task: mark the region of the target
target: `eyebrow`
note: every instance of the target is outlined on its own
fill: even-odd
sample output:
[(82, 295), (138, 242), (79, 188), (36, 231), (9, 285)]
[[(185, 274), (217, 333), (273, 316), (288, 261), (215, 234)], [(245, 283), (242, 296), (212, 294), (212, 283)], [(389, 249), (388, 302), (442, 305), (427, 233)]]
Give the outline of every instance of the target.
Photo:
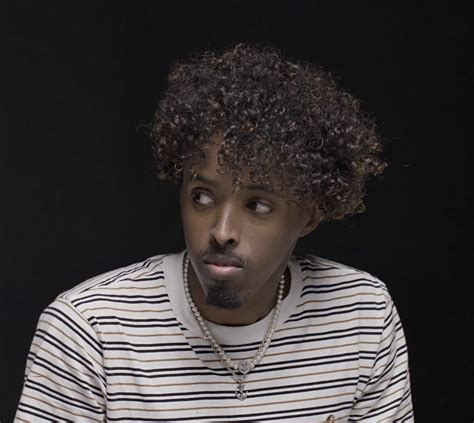
[[(248, 190), (259, 191), (263, 191), (271, 194), (275, 194), (270, 186), (261, 185), (257, 184), (250, 184), (248, 185), (244, 185), (243, 188)], [(215, 185), (215, 181), (211, 179), (199, 174), (196, 174), (192, 175), (192, 173), (188, 179), (189, 182), (198, 181), (211, 185)]]

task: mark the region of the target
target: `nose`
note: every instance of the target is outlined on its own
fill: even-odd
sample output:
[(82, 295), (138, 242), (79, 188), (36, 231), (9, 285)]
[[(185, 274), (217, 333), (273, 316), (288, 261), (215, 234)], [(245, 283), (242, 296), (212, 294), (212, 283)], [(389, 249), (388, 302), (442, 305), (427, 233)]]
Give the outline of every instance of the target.
[(239, 220), (237, 215), (237, 211), (233, 205), (228, 203), (216, 209), (216, 210), (210, 231), (210, 236), (211, 240), (221, 245), (221, 246), (228, 245), (236, 246), (240, 241)]

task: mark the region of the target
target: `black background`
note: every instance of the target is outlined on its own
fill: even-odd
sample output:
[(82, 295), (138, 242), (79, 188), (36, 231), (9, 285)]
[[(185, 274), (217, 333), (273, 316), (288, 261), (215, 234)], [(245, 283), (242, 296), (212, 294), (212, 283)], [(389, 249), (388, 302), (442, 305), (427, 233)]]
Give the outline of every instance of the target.
[(390, 166), (382, 179), (369, 183), (366, 213), (339, 222), (325, 223), (298, 245), (297, 252), (309, 252), (369, 271), (386, 282), (400, 313), (408, 342), (415, 416), (418, 422), (473, 421), (473, 290), (471, 237), (473, 208), (472, 186), (468, 185), (472, 168), (472, 43), (472, 18), (465, 4), (420, 2), (403, 4), (398, 2), (284, 1), (253, 1), (148, 2), (144, 1), (32, 2), (1, 3), (0, 9), (0, 100), (1, 274), (2, 368), (0, 420), (12, 421), (21, 390), (27, 354), (40, 312), (61, 292), (94, 275), (161, 253), (184, 249), (178, 205), (178, 186), (161, 183), (153, 177), (149, 142), (140, 125), (150, 120), (171, 61), (189, 56), (193, 51), (228, 46), (240, 41), (260, 42), (282, 48), (289, 57), (315, 62), (330, 70), (376, 119), (385, 141)]

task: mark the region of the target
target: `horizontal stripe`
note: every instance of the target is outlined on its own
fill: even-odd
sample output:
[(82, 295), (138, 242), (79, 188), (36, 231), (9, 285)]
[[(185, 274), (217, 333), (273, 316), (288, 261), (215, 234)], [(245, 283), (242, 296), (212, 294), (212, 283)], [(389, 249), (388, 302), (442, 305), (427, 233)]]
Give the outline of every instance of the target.
[[(60, 411), (64, 412), (68, 416), (84, 418), (95, 421), (102, 421), (102, 419), (99, 420), (95, 419), (88, 414), (86, 415), (75, 411), (70, 408), (64, 408), (61, 406), (55, 406), (54, 412)], [(47, 416), (52, 417), (56, 420), (58, 416), (57, 414), (51, 413), (43, 409), (38, 408), (28, 403), (24, 403), (20, 400), (20, 404), (24, 407), (32, 408), (39, 412), (43, 413), (43, 416)], [(22, 399), (28, 399), (32, 401), (37, 402), (40, 404), (48, 405), (48, 403), (40, 398), (24, 393), (23, 392)]]
[[(135, 313), (169, 313), (173, 311), (173, 310), (168, 308), (166, 309), (161, 310), (151, 309), (135, 309), (131, 308), (129, 309), (123, 308), (109, 307), (105, 307), (101, 306), (103, 307), (97, 307), (84, 309), (83, 312), (86, 313), (105, 310), (106, 311), (126, 312)], [(169, 302), (166, 303), (169, 304)]]
[[(155, 256), (143, 261), (93, 277), (59, 295), (41, 314), (27, 358), (24, 385), (15, 421), (123, 421), (300, 421), (325, 421), (331, 413), (338, 422), (361, 419), (376, 421), (413, 421), (406, 343), (400, 319), (384, 283), (370, 274), (348, 266), (310, 255), (292, 256), (290, 269), (292, 280), (289, 294), (282, 303), (281, 320), (263, 360), (249, 373), (244, 382), (249, 398), (241, 402), (235, 398), (236, 381), (220, 361), (197, 327), (186, 299), (181, 297), (182, 289), (182, 253)], [(252, 336), (241, 336), (249, 327), (229, 327), (217, 335), (229, 358), (238, 361), (251, 358), (257, 351), (266, 327), (257, 323)]]
[[(60, 387), (64, 389), (66, 392), (66, 390), (75, 395), (78, 395), (83, 397), (84, 398), (89, 398), (90, 396), (85, 394), (84, 390), (75, 389), (70, 386), (67, 386), (48, 376), (34, 371), (32, 371), (32, 374), (37, 377), (34, 379), (40, 378), (43, 380), (50, 382), (56, 387)], [(97, 400), (98, 399), (100, 395), (100, 391), (98, 391), (95, 396), (95, 400)], [(99, 403), (103, 406), (105, 406), (105, 402), (103, 402)], [(38, 382), (33, 382), (36, 383)]]
[(67, 396), (48, 386), (35, 382), (28, 381), (25, 386), (29, 387), (31, 392), (35, 392), (41, 394), (46, 394), (50, 398), (54, 400), (60, 401), (65, 404), (80, 409), (88, 411), (99, 414), (102, 414), (100, 408), (96, 409), (92, 407), (85, 401), (74, 398), (70, 396)]

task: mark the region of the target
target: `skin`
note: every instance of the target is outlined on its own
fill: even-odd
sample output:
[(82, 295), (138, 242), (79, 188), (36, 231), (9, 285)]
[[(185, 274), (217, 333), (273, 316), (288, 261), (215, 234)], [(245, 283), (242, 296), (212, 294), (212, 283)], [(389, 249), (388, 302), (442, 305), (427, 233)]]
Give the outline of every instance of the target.
[[(217, 152), (221, 142), (219, 136), (214, 136), (205, 149), (206, 159), (194, 165), (194, 171), (199, 177), (195, 179), (189, 162), (185, 163), (180, 198), (182, 221), (186, 245), (190, 257), (189, 284), (192, 297), (202, 316), (209, 321), (225, 325), (245, 325), (253, 323), (265, 317), (275, 305), (278, 284), (284, 270), (286, 275), (285, 296), (291, 282), (287, 265), (298, 239), (314, 231), (323, 217), (315, 204), (296, 204), (291, 197), (278, 193), (271, 193), (261, 189), (250, 189), (252, 183), (246, 173), (243, 190), (235, 191), (232, 175), (228, 173), (222, 174), (216, 173), (220, 167), (217, 160)], [(209, 275), (204, 260), (217, 254), (239, 259), (244, 264), (234, 280), (216, 280)], [(211, 293), (216, 291), (233, 299), (235, 308), (229, 309), (213, 302)]]

